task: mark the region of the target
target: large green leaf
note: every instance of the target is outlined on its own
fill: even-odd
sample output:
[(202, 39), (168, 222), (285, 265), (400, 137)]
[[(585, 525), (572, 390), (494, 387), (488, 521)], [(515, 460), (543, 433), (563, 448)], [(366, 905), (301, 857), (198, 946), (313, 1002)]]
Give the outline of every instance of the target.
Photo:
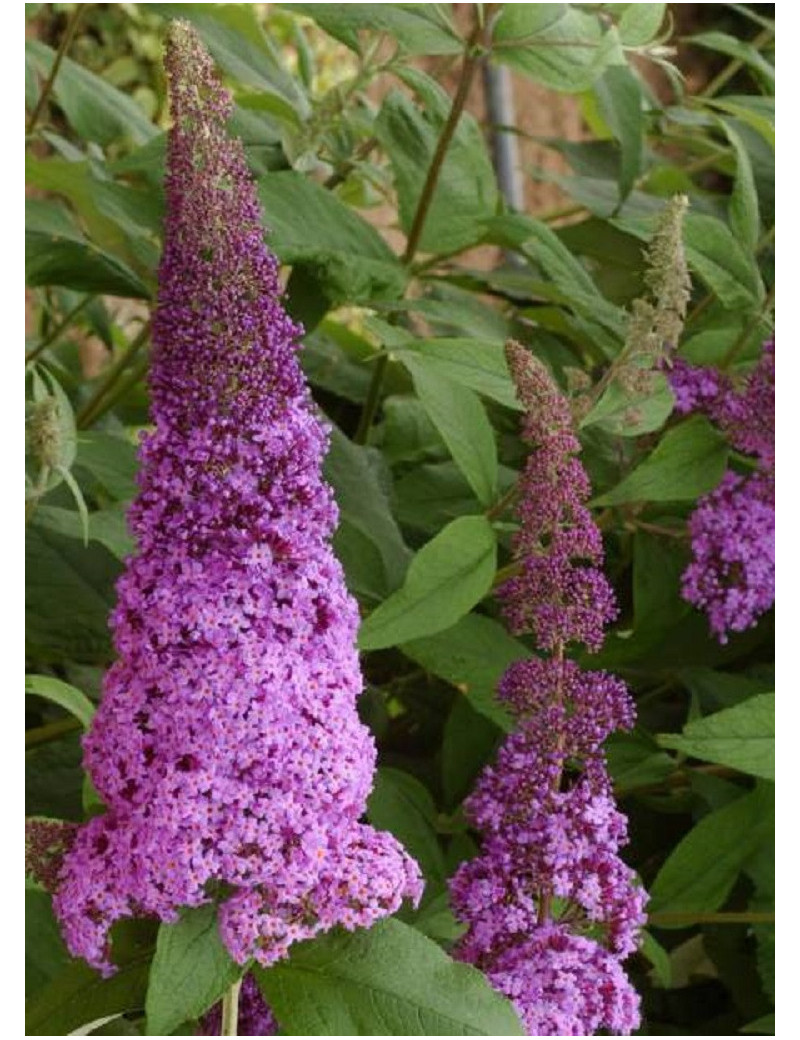
[(483, 975), (471, 966), (451, 960), (437, 944), (398, 920), (385, 920), (368, 929), (349, 934), (334, 933), (294, 947), (290, 957), (267, 970), (256, 969), (254, 975), (285, 1033), (292, 1035), (522, 1035), (522, 1030), (510, 1003), (493, 990)]
[(481, 503), (488, 507), (496, 497), (498, 466), (494, 434), (481, 401), (473, 391), (417, 362), (415, 357), (409, 353), (402, 358), (412, 375), (416, 392), (426, 411), (447, 445), (454, 460), (463, 473)]
[(774, 92), (775, 84), (775, 68), (753, 44), (724, 32), (713, 30), (696, 34), (688, 38), (687, 42), (726, 55), (739, 61), (753, 70), (764, 84), (768, 91)]
[(138, 466), (137, 448), (131, 441), (118, 435), (96, 431), (80, 432), (76, 467), (85, 471), (116, 501), (126, 502), (133, 498), (138, 488), (136, 481)]
[(490, 522), (482, 515), (460, 517), (453, 521), (419, 551), (411, 562), (404, 585), (383, 602), (362, 624), (359, 636), (361, 650), (373, 650), (405, 643), (420, 636), (433, 634), (449, 627), (466, 614), (490, 590), (496, 567), (496, 538)]
[(717, 486), (724, 473), (727, 457), (727, 447), (724, 439), (703, 417), (693, 417), (666, 433), (651, 454), (613, 489), (594, 500), (597, 505), (612, 505), (634, 501), (670, 501), (693, 500)]
[[(343, 547), (354, 550), (345, 556), (344, 565), (350, 579), (349, 562), (356, 568), (362, 583), (366, 580), (375, 598), (383, 598), (398, 587), (403, 580), (411, 555), (391, 512), (387, 489), (379, 477), (381, 458), (375, 450), (354, 444), (337, 427), (332, 427), (330, 450), (325, 461), (325, 476), (333, 487), (340, 515), (340, 526), (335, 539), (337, 551)], [(364, 572), (364, 564), (371, 562), (368, 580)], [(365, 549), (370, 558), (363, 560)]]
[(208, 905), (184, 911), (177, 923), (160, 925), (155, 953), (151, 966), (145, 1006), (147, 1021), (147, 1035), (162, 1036), (170, 1035), (177, 1026), (186, 1021), (198, 1018), (220, 999), (223, 994), (242, 974), (243, 968), (232, 959), (219, 934), (216, 906)]
[[(123, 561), (134, 550), (134, 541), (128, 530), (126, 520), (126, 503), (117, 503), (109, 508), (92, 512), (88, 516), (88, 532), (89, 540), (98, 542), (103, 545), (119, 559)], [(54, 506), (39, 506), (36, 511), (36, 521), (39, 526), (75, 539), (84, 539), (84, 525), (81, 516), (73, 510)]]
[[(522, 5), (508, 5), (506, 14), (500, 21), (497, 32), (499, 39), (493, 50), (494, 60), (508, 64), (535, 81), (558, 91), (577, 93), (589, 88), (618, 48), (618, 41), (610, 39), (611, 33), (605, 33), (596, 15), (579, 10), (573, 5)], [(529, 34), (520, 39), (520, 29), (524, 27), (526, 14), (515, 14), (518, 7), (544, 8), (530, 14)]]
[(513, 638), (500, 623), (486, 616), (470, 613), (445, 631), (404, 643), (401, 648), (405, 654), (429, 671), (455, 685), (466, 697), (472, 708), (506, 731), (511, 729), (511, 718), (495, 696), (497, 684), (510, 664), (529, 656), (525, 645)]
[(622, 43), (631, 47), (641, 46), (652, 41), (663, 24), (668, 5), (664, 3), (625, 3), (623, 4), (609, 4), (605, 6), (614, 16), (619, 15), (617, 27)]
[(264, 212), (271, 247), (284, 263), (301, 266), (310, 270), (322, 285), (330, 303), (395, 297), (404, 291), (407, 276), (395, 256), (375, 229), (333, 194), (311, 180), (292, 170), (267, 175), (259, 179), (259, 193)]
[[(495, 177), (482, 132), (472, 116), (465, 114), (461, 118), (444, 160), (430, 204), (418, 248), (422, 252), (448, 253), (476, 244), (483, 237), (483, 222), (494, 214), (499, 199)], [(423, 187), (447, 110), (446, 96), (437, 103), (434, 95), (435, 111), (419, 109), (406, 95), (394, 90), (385, 98), (375, 125), (375, 133), (390, 158), (397, 192), (401, 226), (407, 234), (411, 228)]]
[(26, 1008), (26, 1035), (58, 1036), (70, 1034), (76, 1030), (126, 1012), (139, 1010), (144, 1006), (150, 960), (152, 956), (152, 928), (150, 923), (125, 922), (115, 930), (114, 953), (117, 972), (105, 979), (83, 962), (73, 960), (28, 1002)]
[(595, 84), (594, 90), (603, 116), (620, 147), (619, 195), (622, 202), (627, 197), (642, 169), (645, 124), (643, 108), (644, 97), (641, 84), (638, 78), (627, 64), (614, 64), (606, 68)]
[(765, 779), (775, 780), (775, 694), (759, 694), (731, 708), (688, 722), (681, 735), (663, 735), (658, 738), (660, 744), (704, 761), (722, 764)]
[(764, 288), (755, 259), (747, 253), (724, 223), (713, 217), (690, 212), (685, 219), (684, 234), (687, 260), (690, 266), (725, 307), (732, 310), (741, 309), (751, 310), (759, 306), (764, 296)]
[(147, 299), (151, 295), (148, 287), (125, 263), (80, 238), (52, 233), (46, 234), (28, 227), (25, 236), (25, 280), (29, 287), (53, 285), (90, 293), (100, 293), (117, 296)]
[(773, 825), (772, 808), (774, 797), (774, 785), (764, 785), (707, 815), (689, 832), (673, 850), (650, 888), (649, 912), (671, 912), (675, 913), (712, 912), (723, 904), (744, 866), (770, 832)]
[[(455, 701), (445, 723), (441, 749), (441, 766), (442, 788), (446, 808), (454, 810), (473, 789), (479, 775), (491, 760), (509, 725), (500, 728), (487, 714), (478, 714), (466, 697), (459, 697)], [(452, 843), (448, 851), (452, 854)]]
[(65, 947), (52, 911), (52, 900), (49, 893), (31, 883), (26, 882), (25, 897), (25, 977), (26, 997), (30, 997), (42, 989), (45, 985), (62, 972), (70, 961), (70, 957)]
[(418, 862), (427, 881), (442, 883), (445, 879), (445, 867), (443, 855), (434, 827), (437, 811), (432, 798), (426, 787), (406, 772), (389, 767), (380, 767), (377, 773), (373, 789), (368, 800), (367, 812), (370, 821), (377, 829), (390, 831)]
[(109, 659), (111, 648), (107, 624), (108, 615), (115, 601), (114, 585), (121, 572), (121, 564), (102, 546), (94, 542), (86, 548), (74, 539), (65, 537), (36, 524), (35, 515), (26, 537), (26, 650), (34, 660), (55, 663), (66, 659), (89, 662), (102, 662)]
[[(105, 146), (123, 138), (135, 144), (144, 144), (159, 132), (132, 98), (70, 59), (63, 58), (53, 86), (53, 96), (75, 130), (83, 139)], [(42, 77), (48, 76), (55, 56), (50, 47), (38, 40), (27, 40), (26, 45), (26, 58)]]
[(760, 234), (760, 220), (758, 194), (750, 155), (743, 139), (729, 121), (723, 121), (723, 126), (736, 155), (736, 174), (728, 206), (730, 225), (737, 240), (749, 252), (755, 252)]
[(452, 380), (513, 410), (522, 410), (508, 371), (504, 355), (502, 342), (497, 341), (461, 338), (440, 338), (415, 340), (392, 352), (400, 361), (405, 362), (406, 356), (413, 357), (415, 364)]
[(278, 6), (309, 16), (329, 34), (357, 53), (361, 52), (358, 32), (366, 30), (384, 34), (410, 54), (433, 55), (458, 53), (462, 48), (462, 44), (452, 24), (443, 11), (443, 5), (411, 3), (405, 4), (369, 4), (355, 3), (341, 4), (287, 3)]
[(25, 693), (41, 697), (63, 708), (79, 720), (84, 727), (88, 727), (94, 714), (94, 706), (82, 692), (73, 686), (53, 676), (37, 675), (26, 675), (25, 680)]

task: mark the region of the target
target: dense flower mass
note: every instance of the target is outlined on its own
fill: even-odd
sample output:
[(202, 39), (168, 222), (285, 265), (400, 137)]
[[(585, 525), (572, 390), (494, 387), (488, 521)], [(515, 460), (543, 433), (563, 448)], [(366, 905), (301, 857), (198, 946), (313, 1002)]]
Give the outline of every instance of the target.
[(166, 61), (174, 122), (167, 158), (167, 214), (153, 337), (151, 396), (155, 429), (141, 445), (140, 493), (129, 516), (138, 547), (120, 581), (112, 623), (118, 659), (106, 676), (103, 699), (84, 744), (85, 764), (108, 810), (83, 826), (64, 862), (55, 905), (69, 949), (106, 973), (111, 970), (108, 929), (120, 917), (144, 914), (174, 922), (180, 908), (219, 900), (221, 933), (234, 959), (268, 964), (285, 955), (291, 943), (335, 926), (365, 926), (421, 894), (420, 871), (392, 836), (360, 823), (374, 772), (375, 747), (354, 706), (363, 685), (354, 644), (359, 617), (329, 543), (338, 518), (330, 489), (320, 476), (327, 435), (317, 418), (296, 357), (299, 329), (282, 310), (276, 260), (265, 247), (257, 199), (240, 142), (229, 139), (224, 128), (232, 106), (193, 30), (179, 22), (171, 30)]
[(669, 376), (679, 413), (695, 411), (704, 412), (723, 432), (734, 449), (756, 461), (756, 472), (746, 476), (728, 470), (719, 486), (703, 498), (689, 520), (693, 559), (683, 575), (682, 592), (686, 600), (707, 613), (711, 630), (723, 644), (731, 633), (750, 629), (773, 604), (775, 592), (775, 517), (774, 494), (775, 464), (775, 372), (774, 339), (765, 342), (761, 358), (740, 388), (721, 371), (676, 359)]
[(517, 727), (502, 746), (494, 764), (486, 769), (465, 806), (471, 823), (485, 836), (480, 855), (461, 866), (450, 885), (455, 914), (468, 926), (457, 955), (482, 969), (495, 987), (513, 1000), (529, 1035), (591, 1035), (602, 1029), (626, 1036), (638, 1026), (638, 998), (620, 964), (636, 948), (646, 895), (617, 853), (626, 840), (626, 821), (615, 807), (601, 744), (612, 730), (633, 726), (635, 708), (623, 681), (600, 671), (582, 671), (563, 654), (571, 641), (598, 648), (605, 624), (617, 614), (613, 592), (599, 568), (603, 557), (602, 538), (585, 504), (591, 492), (588, 478), (576, 455), (581, 448), (572, 428), (568, 406), (543, 366), (519, 344), (508, 344), (507, 359), (526, 413), (522, 434), (533, 448), (520, 482), (519, 531), (513, 545), (521, 573), (499, 590), (513, 631), (531, 631), (543, 656), (512, 663), (500, 682), (498, 695), (516, 718)]

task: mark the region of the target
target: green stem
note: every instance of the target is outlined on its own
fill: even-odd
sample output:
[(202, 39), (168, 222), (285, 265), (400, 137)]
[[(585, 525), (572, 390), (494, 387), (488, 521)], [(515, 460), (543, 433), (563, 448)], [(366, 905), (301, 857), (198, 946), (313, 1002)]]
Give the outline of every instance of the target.
[(242, 981), (240, 978), (228, 988), (223, 996), (222, 1003), (222, 1014), (220, 1036), (238, 1036), (238, 1013), (239, 997)]
[(28, 121), (26, 132), (29, 136), (35, 127), (51, 92), (61, 64), (68, 48), (74, 36), (81, 18), (88, 4), (84, 3), (77, 5), (71, 16), (60, 44), (48, 76), (43, 86), (38, 101)]
[[(482, 31), (480, 20), (476, 20), (476, 24), (466, 42), (464, 58), (459, 81), (449, 114), (440, 134), (426, 177), (412, 223), (402, 261), (406, 265), (410, 265), (415, 257), (446, 154), (455, 132), (466, 102), (468, 93), (481, 57), (474, 50)], [(365, 444), (379, 406), (383, 381), (388, 363), (388, 354), (384, 351), (376, 360), (365, 402), (354, 439), (357, 444)]]
[(743, 911), (745, 912), (657, 912), (648, 915), (648, 924), (656, 926), (673, 926), (697, 924), (768, 924), (775, 923), (775, 912)]
[(466, 102), (469, 90), (481, 57), (475, 50), (482, 31), (480, 23), (476, 22), (466, 44), (460, 77), (448, 117), (441, 131), (428, 171), (412, 223), (406, 247), (402, 259), (404, 264), (410, 264), (416, 254), (433, 197), (448, 149), (456, 130)]
[[(715, 96), (719, 91), (725, 85), (744, 67), (745, 63), (742, 59), (736, 58), (729, 62), (727, 66), (705, 87), (700, 96), (708, 98)], [(765, 29), (752, 40), (752, 45), (757, 51), (774, 36), (774, 31), (770, 29)]]
[(498, 519), (513, 502), (518, 492), (516, 480), (497, 501), (490, 507), (486, 511), (485, 516), (490, 520)]
[(107, 374), (95, 391), (93, 395), (79, 411), (76, 417), (76, 422), (79, 428), (83, 429), (92, 424), (99, 416), (107, 411), (105, 400), (121, 378), (125, 370), (136, 356), (147, 340), (150, 334), (150, 323), (148, 322), (142, 328), (135, 338), (130, 342), (116, 363), (111, 366)]
[(89, 304), (94, 297), (90, 294), (85, 297), (74, 307), (67, 314), (51, 333), (46, 336), (38, 345), (26, 354), (25, 359), (26, 365), (33, 361), (38, 357), (53, 343), (57, 340), (70, 325), (78, 314)]

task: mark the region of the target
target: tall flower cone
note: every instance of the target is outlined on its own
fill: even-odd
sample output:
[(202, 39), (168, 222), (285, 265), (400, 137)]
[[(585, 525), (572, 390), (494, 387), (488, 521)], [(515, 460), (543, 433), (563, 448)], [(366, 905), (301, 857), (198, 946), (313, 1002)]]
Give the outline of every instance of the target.
[(622, 970), (622, 961), (636, 948), (645, 895), (617, 852), (626, 840), (626, 820), (616, 809), (601, 744), (611, 731), (633, 725), (634, 706), (623, 681), (601, 671), (582, 671), (565, 654), (574, 641), (596, 650), (616, 609), (613, 593), (601, 571), (602, 539), (585, 504), (591, 493), (588, 476), (576, 456), (580, 449), (567, 403), (540, 362), (513, 341), (506, 346), (509, 367), (525, 410), (523, 436), (533, 448), (520, 482), (519, 531), (513, 545), (520, 572), (500, 589), (507, 620), (514, 633), (531, 632), (541, 655), (511, 664), (497, 690), (518, 722), (464, 806), (469, 819), (484, 837), (481, 853), (460, 867), (450, 885), (455, 915), (468, 926), (456, 954), (483, 970), (492, 984), (513, 1001), (529, 1036), (595, 1035), (600, 1029), (627, 1036), (638, 1024), (638, 996)]
[(235, 960), (269, 964), (285, 955), (291, 944), (334, 926), (365, 927), (421, 893), (420, 871), (394, 838), (360, 822), (373, 779), (376, 751), (354, 705), (363, 685), (354, 641), (360, 617), (330, 546), (338, 512), (320, 472), (328, 435), (316, 415), (296, 357), (300, 330), (282, 310), (276, 261), (264, 244), (258, 201), (240, 142), (226, 135), (232, 100), (216, 79), (211, 60), (188, 25), (176, 22), (170, 30), (166, 62), (173, 118), (167, 157), (167, 214), (155, 317), (150, 385), (154, 428), (141, 446), (140, 492), (128, 517), (138, 546), (118, 584), (118, 604), (111, 617), (117, 659), (107, 674), (102, 702), (84, 744), (85, 765), (107, 809), (82, 827), (64, 862), (54, 906), (71, 953), (110, 973), (109, 927), (119, 918), (149, 914), (173, 922), (182, 908), (218, 900), (221, 935)]

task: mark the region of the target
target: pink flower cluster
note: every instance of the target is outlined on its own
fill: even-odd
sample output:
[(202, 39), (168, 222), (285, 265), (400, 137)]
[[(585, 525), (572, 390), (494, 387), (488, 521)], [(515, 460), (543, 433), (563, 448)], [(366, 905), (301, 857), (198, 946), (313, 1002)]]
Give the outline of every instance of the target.
[(167, 158), (167, 218), (154, 325), (150, 387), (154, 428), (141, 445), (140, 493), (128, 516), (138, 547), (120, 580), (112, 624), (118, 658), (106, 676), (102, 701), (84, 743), (85, 765), (107, 809), (81, 828), (62, 867), (54, 906), (70, 951), (106, 973), (113, 971), (107, 934), (115, 920), (137, 914), (175, 921), (181, 908), (217, 901), (222, 938), (238, 963), (254, 958), (265, 966), (286, 955), (291, 944), (338, 925), (351, 929), (371, 923), (421, 895), (420, 871), (394, 838), (360, 822), (372, 783), (376, 753), (372, 737), (355, 712), (362, 681), (355, 644), (359, 615), (330, 546), (338, 512), (320, 471), (328, 435), (317, 417), (296, 356), (300, 331), (281, 308), (277, 263), (264, 244), (259, 206), (241, 144), (226, 134), (232, 102), (215, 77), (211, 61), (188, 24), (177, 23), (171, 28), (166, 61), (173, 119)]
[(626, 840), (626, 821), (615, 807), (601, 744), (612, 730), (632, 727), (635, 707), (623, 682), (601, 671), (582, 671), (564, 655), (568, 643), (581, 642), (593, 649), (600, 646), (604, 627), (617, 613), (613, 593), (599, 568), (603, 555), (601, 536), (585, 504), (591, 492), (588, 478), (576, 455), (581, 447), (573, 431), (568, 405), (542, 365), (520, 345), (507, 345), (508, 363), (526, 412), (523, 435), (533, 448), (521, 480), (518, 512), (521, 524), (514, 546), (520, 573), (500, 590), (509, 624), (515, 632), (531, 632), (543, 656), (512, 663), (500, 682), (499, 693), (518, 723), (464, 805), (470, 821), (484, 835), (481, 854), (461, 866), (450, 884), (454, 912), (468, 927), (456, 954), (482, 969), (495, 987), (512, 1000), (529, 1035), (591, 1035), (602, 1029), (626, 1036), (639, 1025), (638, 998), (620, 964), (636, 948), (638, 931), (643, 923), (645, 894), (617, 853)]

